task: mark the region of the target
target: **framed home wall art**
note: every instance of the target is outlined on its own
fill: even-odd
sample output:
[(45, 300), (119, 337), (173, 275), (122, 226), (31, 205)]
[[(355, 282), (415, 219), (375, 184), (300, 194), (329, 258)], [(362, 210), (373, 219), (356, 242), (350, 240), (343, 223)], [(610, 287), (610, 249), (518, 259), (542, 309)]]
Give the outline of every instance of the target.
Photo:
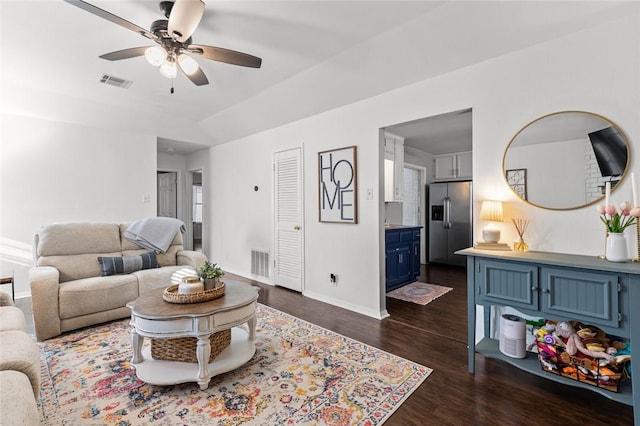
[(526, 175), (527, 169), (512, 169), (510, 170), (506, 170), (506, 179), (509, 185), (523, 200), (527, 200), (527, 184)]
[(319, 222), (357, 223), (357, 146), (351, 146), (318, 153), (319, 193)]

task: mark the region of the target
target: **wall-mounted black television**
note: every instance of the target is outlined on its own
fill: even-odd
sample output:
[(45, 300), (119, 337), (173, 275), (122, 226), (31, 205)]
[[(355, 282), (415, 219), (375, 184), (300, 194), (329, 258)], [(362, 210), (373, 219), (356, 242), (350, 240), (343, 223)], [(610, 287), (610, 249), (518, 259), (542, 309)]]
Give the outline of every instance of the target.
[(627, 161), (627, 147), (625, 141), (616, 128), (608, 127), (601, 130), (590, 133), (588, 135), (592, 145), (601, 174), (603, 177), (623, 175)]

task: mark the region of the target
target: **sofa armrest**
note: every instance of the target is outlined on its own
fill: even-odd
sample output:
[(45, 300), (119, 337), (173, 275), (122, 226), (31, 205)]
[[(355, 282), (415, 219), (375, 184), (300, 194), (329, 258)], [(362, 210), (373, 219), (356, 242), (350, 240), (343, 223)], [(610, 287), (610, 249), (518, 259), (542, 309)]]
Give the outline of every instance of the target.
[(32, 307), (36, 336), (39, 341), (61, 334), (61, 322), (59, 312), (59, 272), (56, 268), (48, 266), (34, 267), (29, 270), (29, 279), (31, 291)]
[(191, 266), (197, 270), (207, 259), (203, 253), (194, 251), (185, 250), (181, 250), (177, 252), (177, 266)]

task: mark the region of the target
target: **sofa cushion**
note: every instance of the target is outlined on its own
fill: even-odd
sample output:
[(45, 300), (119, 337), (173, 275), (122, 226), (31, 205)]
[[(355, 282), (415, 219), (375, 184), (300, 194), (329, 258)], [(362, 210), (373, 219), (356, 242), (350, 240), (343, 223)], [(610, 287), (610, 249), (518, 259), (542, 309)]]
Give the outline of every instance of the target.
[(100, 264), (102, 276), (108, 276), (118, 274), (127, 274), (139, 270), (157, 268), (159, 267), (155, 253), (151, 252), (147, 252), (137, 256), (96, 257)]
[(138, 296), (138, 284), (137, 277), (132, 274), (104, 277), (94, 277), (61, 283), (59, 287), (59, 304), (60, 318), (65, 319), (109, 310), (125, 306), (130, 301), (135, 300)]
[(140, 295), (142, 295), (153, 289), (160, 288), (165, 288), (170, 285), (180, 283), (181, 277), (190, 275), (193, 276), (197, 274), (194, 268), (182, 266), (168, 266), (163, 268), (137, 271), (131, 274), (137, 276)]
[(96, 258), (100, 256), (105, 257), (116, 257), (122, 254), (118, 252), (107, 252), (95, 254), (80, 254), (64, 256), (49, 256), (37, 258), (36, 266), (51, 266), (55, 268), (59, 271), (59, 279), (60, 283), (74, 280), (100, 276), (101, 272), (100, 265)]
[[(183, 247), (178, 245), (173, 245), (168, 248), (167, 253), (156, 253), (157, 260), (160, 267), (169, 266), (173, 266), (177, 265), (177, 253), (183, 249)], [(136, 250), (128, 250), (123, 252), (123, 256), (133, 256), (148, 252), (148, 249), (138, 249)]]
[(54, 224), (43, 227), (36, 236), (36, 252), (37, 256), (74, 255), (79, 254), (121, 252), (120, 232), (118, 224), (90, 223), (62, 223), (58, 224)]

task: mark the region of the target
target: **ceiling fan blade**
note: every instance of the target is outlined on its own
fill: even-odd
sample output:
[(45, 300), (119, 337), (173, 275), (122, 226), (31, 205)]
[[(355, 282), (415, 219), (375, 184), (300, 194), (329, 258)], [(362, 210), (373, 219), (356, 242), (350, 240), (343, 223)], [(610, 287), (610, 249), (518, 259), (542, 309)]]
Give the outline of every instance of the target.
[(144, 46), (142, 47), (138, 47), (125, 49), (104, 54), (99, 56), (102, 59), (110, 60), (111, 61), (127, 59), (146, 55), (145, 52), (150, 46)]
[(182, 43), (186, 42), (191, 36), (197, 27), (203, 15), (205, 5), (202, 0), (175, 0), (170, 13), (168, 25), (168, 32), (170, 36)]
[(262, 60), (261, 58), (244, 53), (218, 47), (192, 44), (186, 48), (190, 53), (199, 54), (208, 59), (235, 65), (256, 68), (260, 68)]
[(111, 22), (142, 35), (150, 39), (155, 40), (158, 38), (154, 34), (120, 17), (91, 4), (81, 0), (65, 0), (66, 2)]
[(209, 82), (206, 76), (200, 67), (198, 70), (190, 75), (188, 74), (180, 67), (183, 72), (187, 78), (193, 82), (196, 86), (201, 86), (209, 84)]

